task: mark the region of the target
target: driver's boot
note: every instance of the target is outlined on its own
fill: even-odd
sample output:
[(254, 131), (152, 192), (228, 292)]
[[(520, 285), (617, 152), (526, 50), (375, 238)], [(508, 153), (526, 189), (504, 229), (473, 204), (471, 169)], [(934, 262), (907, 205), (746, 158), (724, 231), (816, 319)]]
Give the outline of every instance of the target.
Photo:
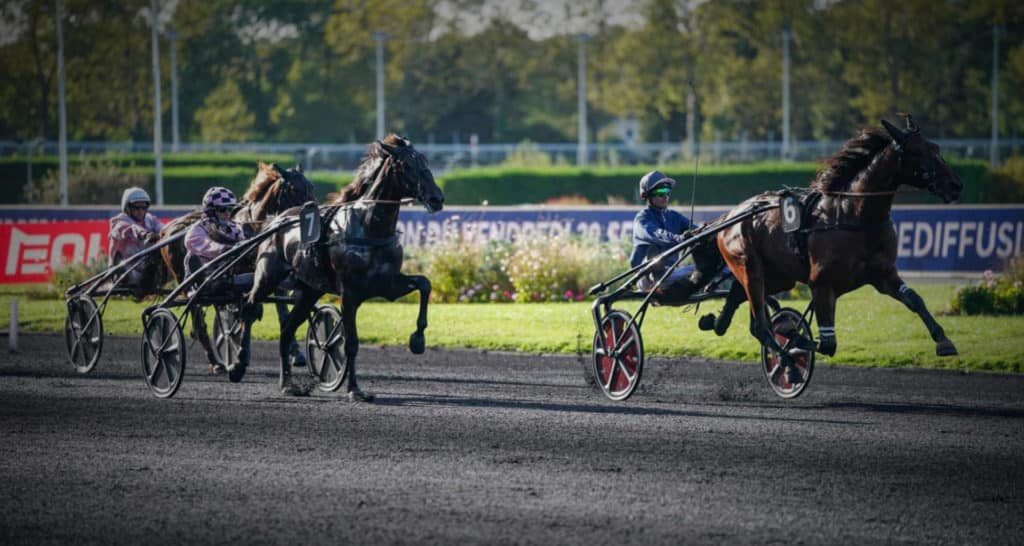
[(697, 291), (698, 287), (694, 282), (687, 278), (683, 278), (667, 287), (663, 285), (655, 290), (655, 296), (661, 305), (673, 306), (677, 306), (686, 304), (689, 297)]

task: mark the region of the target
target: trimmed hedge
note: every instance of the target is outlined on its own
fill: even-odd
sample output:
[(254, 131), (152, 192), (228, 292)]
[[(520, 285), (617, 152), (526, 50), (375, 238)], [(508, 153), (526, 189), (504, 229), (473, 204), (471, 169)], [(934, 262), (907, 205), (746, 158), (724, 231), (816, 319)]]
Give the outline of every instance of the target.
[[(220, 165), (191, 165), (167, 166), (163, 167), (164, 197), (165, 203), (169, 205), (189, 205), (199, 203), (206, 190), (212, 186), (221, 186), (228, 187), (240, 197), (248, 187), (256, 173), (256, 161), (248, 157), (246, 166)], [(24, 191), (24, 181), (26, 176), (23, 171), (19, 178), (3, 178), (4, 182), (0, 184), (0, 202), (17, 204), (25, 202)], [(317, 198), (321, 201), (326, 200), (329, 193), (337, 192), (339, 185), (337, 178), (332, 175), (323, 181), (318, 173), (307, 173), (307, 177), (314, 183)], [(125, 166), (125, 171), (145, 175), (149, 181), (144, 187), (155, 197), (155, 184), (153, 180), (154, 167), (150, 165)], [(33, 174), (36, 175), (36, 164), (33, 164)], [(76, 204), (94, 204), (92, 203), (72, 203)]]
[[(636, 167), (609, 169), (580, 169), (572, 167), (533, 169), (495, 167), (451, 172), (438, 179), (448, 203), (455, 205), (477, 205), (485, 201), (492, 205), (511, 205), (543, 202), (565, 196), (580, 196), (593, 203), (621, 202), (632, 203), (638, 200), (637, 184), (641, 176), (649, 171), (650, 167)], [(817, 163), (796, 163), (769, 162), (763, 163), (702, 167), (698, 175), (697, 202), (702, 205), (731, 205), (764, 191), (779, 189), (785, 186), (803, 187), (808, 185), (821, 165)], [(965, 188), (961, 201), (965, 203), (986, 202), (991, 179), (986, 163), (979, 161), (952, 162), (953, 168), (964, 182)], [(693, 165), (658, 167), (678, 182), (675, 201), (689, 202)], [(905, 192), (898, 195), (897, 203), (936, 203), (936, 198), (925, 192)]]
[[(579, 196), (592, 203), (637, 203), (637, 181), (650, 167), (631, 167), (600, 169), (580, 169), (572, 167), (557, 167), (538, 169), (488, 167), (462, 171), (453, 171), (437, 178), (449, 205), (476, 205), (486, 201), (492, 205), (511, 205), (540, 203), (566, 196)], [(195, 204), (210, 185), (227, 186), (237, 193), (245, 190), (255, 174), (256, 162), (261, 161), (290, 165), (290, 159), (283, 156), (260, 157), (241, 154), (171, 154), (165, 156), (164, 177), (165, 200), (166, 204)], [(805, 187), (813, 178), (821, 164), (815, 163), (764, 162), (752, 164), (703, 166), (698, 174), (697, 203), (703, 205), (732, 205), (758, 193), (787, 186)], [(983, 161), (954, 161), (951, 165), (964, 182), (965, 188), (960, 201), (966, 203), (1006, 202), (1008, 183), (998, 184)], [(0, 158), (0, 203), (25, 203), (24, 190), (26, 167), (24, 158)], [(306, 174), (316, 186), (317, 197), (322, 201), (352, 180), (352, 174), (316, 172)], [(677, 203), (688, 203), (694, 166), (677, 165), (658, 168), (679, 182), (675, 196)], [(112, 161), (131, 171), (152, 175), (152, 157), (139, 154), (103, 157), (102, 161)], [(925, 192), (903, 192), (897, 198), (897, 204), (938, 203), (937, 199)], [(41, 178), (47, 170), (57, 169), (57, 160), (50, 156), (33, 160), (33, 178)], [(151, 181), (147, 189), (154, 189)]]
[[(247, 185), (255, 173), (257, 162), (262, 161), (268, 163), (276, 162), (285, 167), (292, 166), (294, 160), (291, 156), (279, 154), (258, 155), (249, 153), (227, 153), (221, 154), (200, 153), (164, 154), (163, 165), (165, 184), (165, 198), (169, 204), (184, 204), (170, 199), (171, 191), (167, 178), (188, 179), (198, 171), (185, 171), (189, 174), (178, 174), (175, 169), (193, 169), (204, 168), (233, 169), (228, 183), (220, 184), (235, 189), (235, 174), (248, 173)], [(17, 204), (25, 203), (24, 191), (28, 173), (28, 159), (24, 156), (0, 157), (0, 203)], [(124, 154), (104, 154), (83, 156), (75, 155), (68, 158), (69, 168), (86, 160), (152, 173), (155, 161), (153, 154), (139, 153)], [(40, 180), (47, 172), (59, 170), (59, 156), (38, 156), (32, 158), (32, 180)], [(222, 175), (227, 171), (211, 171), (209, 176), (200, 175), (203, 180), (194, 184), (205, 184), (214, 177)], [(186, 198), (191, 194), (187, 188), (181, 198)], [(192, 186), (193, 182), (188, 182), (185, 186)]]

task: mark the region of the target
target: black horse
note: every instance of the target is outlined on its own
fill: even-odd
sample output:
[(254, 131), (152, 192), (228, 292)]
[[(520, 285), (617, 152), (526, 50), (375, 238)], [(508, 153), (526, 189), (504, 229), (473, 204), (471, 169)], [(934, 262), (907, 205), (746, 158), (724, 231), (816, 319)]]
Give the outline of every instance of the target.
[[(286, 170), (274, 163), (270, 164), (259, 162), (257, 174), (244, 194), (239, 206), (232, 214), (232, 219), (242, 225), (247, 238), (260, 231), (265, 223), (283, 211), (315, 199), (314, 186), (305, 176), (300, 165)], [(186, 277), (185, 258), (187, 253), (183, 240), (167, 246), (162, 251), (164, 264), (178, 282)], [(202, 306), (194, 306), (191, 310), (193, 322), (193, 332), (205, 349), (212, 370), (219, 370), (217, 358), (206, 329), (205, 315)], [(188, 229), (203, 217), (204, 211), (197, 210), (175, 219), (166, 225), (160, 233), (163, 238)], [(300, 365), (306, 361), (297, 344), (290, 348), (293, 360)], [(276, 305), (279, 322), (283, 324), (288, 315), (288, 308), (283, 302)], [(255, 266), (255, 261), (243, 262), (240, 269), (251, 271)]]
[[(253, 287), (248, 298), (247, 312), (264, 299), (293, 272), (298, 281), (294, 290), (295, 304), (290, 317), (282, 324), (279, 345), (281, 362), (280, 387), (285, 395), (303, 394), (303, 390), (292, 383), (289, 353), (297, 327), (306, 320), (317, 301), (326, 293), (340, 295), (342, 302), (342, 324), (345, 332), (344, 349), (348, 381), (347, 389), (350, 399), (357, 401), (371, 401), (374, 396), (362, 392), (358, 387), (355, 364), (359, 346), (356, 313), (363, 302), (376, 296), (392, 301), (415, 290), (420, 292), (420, 304), (416, 330), (410, 337), (409, 347), (413, 353), (420, 354), (425, 350), (424, 330), (427, 325), (426, 313), (431, 287), (427, 277), (401, 274), (403, 251), (396, 232), (399, 211), (402, 200), (413, 199), (422, 203), (428, 212), (433, 213), (443, 208), (444, 195), (436, 184), (425, 157), (414, 149), (409, 140), (393, 134), (371, 144), (354, 180), (331, 205), (323, 216), (324, 231), (318, 243), (303, 249), (298, 228), (283, 230), (263, 243), (259, 250)], [(297, 209), (284, 214), (297, 215)]]

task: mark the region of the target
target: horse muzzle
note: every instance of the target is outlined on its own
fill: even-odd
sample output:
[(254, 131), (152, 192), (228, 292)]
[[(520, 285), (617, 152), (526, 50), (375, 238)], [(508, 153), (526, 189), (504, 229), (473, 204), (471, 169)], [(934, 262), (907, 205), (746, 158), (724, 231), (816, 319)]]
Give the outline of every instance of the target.
[(444, 197), (432, 196), (422, 200), (423, 203), (428, 213), (433, 214), (442, 210), (443, 209)]

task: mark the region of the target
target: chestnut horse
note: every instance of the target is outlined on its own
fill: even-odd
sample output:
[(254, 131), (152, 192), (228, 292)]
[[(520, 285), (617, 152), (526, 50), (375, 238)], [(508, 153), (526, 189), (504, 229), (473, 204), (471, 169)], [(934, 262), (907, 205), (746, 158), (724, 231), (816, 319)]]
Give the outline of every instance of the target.
[[(374, 398), (358, 388), (355, 363), (359, 345), (356, 317), (359, 306), (368, 299), (380, 296), (392, 301), (415, 290), (420, 292), (420, 304), (416, 330), (410, 338), (409, 347), (413, 353), (421, 354), (425, 347), (424, 330), (428, 324), (426, 314), (431, 286), (427, 277), (401, 274), (403, 250), (396, 231), (400, 206), (404, 199), (413, 199), (423, 204), (430, 214), (442, 210), (444, 195), (435, 182), (426, 160), (408, 140), (392, 134), (371, 144), (354, 180), (331, 204), (323, 216), (324, 235), (308, 249), (303, 248), (298, 227), (283, 230), (263, 243), (259, 250), (253, 288), (249, 294), (246, 313), (265, 298), (292, 272), (298, 282), (293, 293), (296, 301), (289, 319), (282, 324), (279, 341), (281, 363), (280, 386), (283, 395), (305, 395), (303, 387), (293, 384), (288, 356), (297, 327), (307, 319), (316, 302), (326, 293), (340, 295), (342, 300), (341, 319), (345, 337), (343, 342), (348, 395), (353, 401), (370, 401)], [(299, 214), (296, 209), (284, 215)]]
[[(717, 234), (718, 248), (737, 280), (714, 329), (722, 336), (737, 305), (746, 299), (750, 302), (751, 332), (761, 343), (782, 354), (790, 377), (796, 376), (772, 333), (766, 309), (766, 296), (793, 288), (797, 280), (810, 286), (820, 339), (817, 351), (830, 356), (836, 354), (835, 309), (837, 298), (866, 284), (899, 301), (920, 317), (936, 344), (936, 353), (941, 356), (958, 354), (955, 347), (927, 309), (921, 297), (903, 281), (896, 268), (897, 236), (889, 214), (898, 188), (905, 185), (930, 191), (947, 203), (958, 200), (963, 184), (942, 158), (938, 146), (925, 138), (908, 114), (904, 131), (883, 120), (884, 129), (870, 127), (849, 141), (825, 165), (801, 200), (807, 204), (801, 229), (792, 236), (784, 232), (780, 208), (756, 215)], [(780, 199), (777, 194), (765, 193), (746, 200), (723, 218), (734, 217), (755, 203)]]
[[(232, 214), (232, 219), (243, 227), (246, 238), (261, 230), (263, 224), (284, 210), (294, 207), (315, 199), (314, 186), (305, 176), (300, 165), (286, 170), (274, 163), (268, 164), (259, 161), (257, 173), (236, 209)], [(161, 249), (165, 266), (178, 282), (185, 278), (185, 259), (187, 252), (182, 239)], [(201, 305), (192, 307), (193, 333), (205, 349), (211, 370), (219, 370), (218, 361), (206, 329), (205, 314)], [(195, 210), (170, 222), (161, 230), (161, 236), (166, 237), (188, 229), (205, 215), (202, 210)], [(279, 302), (276, 306), (279, 321), (283, 323), (288, 314), (287, 306)], [(306, 360), (296, 344), (291, 348), (293, 357), (299, 364)], [(242, 262), (249, 264), (243, 268), (251, 271), (255, 262)]]

